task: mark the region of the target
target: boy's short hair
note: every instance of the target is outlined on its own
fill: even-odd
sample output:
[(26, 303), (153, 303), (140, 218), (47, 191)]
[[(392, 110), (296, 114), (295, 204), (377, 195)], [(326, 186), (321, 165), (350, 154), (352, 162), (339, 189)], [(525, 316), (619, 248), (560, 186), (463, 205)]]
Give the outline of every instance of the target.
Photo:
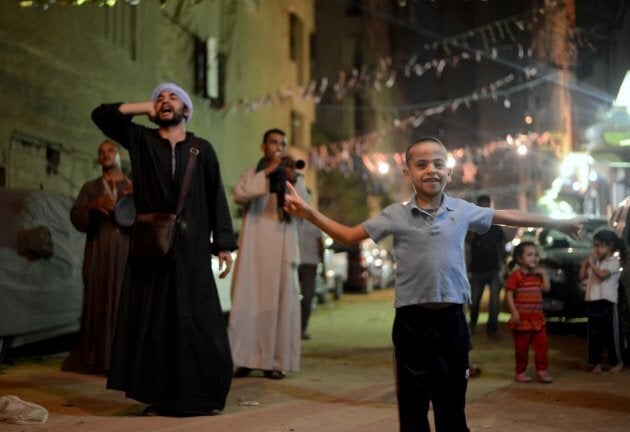
[(415, 146), (421, 143), (426, 142), (432, 142), (437, 144), (443, 147), (446, 152), (446, 146), (437, 138), (430, 136), (425, 136), (420, 138), (419, 138), (412, 142), (408, 147), (405, 154), (405, 164), (408, 164), (408, 162), (410, 158), (410, 150)]

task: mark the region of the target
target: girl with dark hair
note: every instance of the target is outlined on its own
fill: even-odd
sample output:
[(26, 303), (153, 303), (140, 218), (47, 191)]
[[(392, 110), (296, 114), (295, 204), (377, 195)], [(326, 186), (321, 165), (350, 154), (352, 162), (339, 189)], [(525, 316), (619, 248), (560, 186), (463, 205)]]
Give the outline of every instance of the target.
[(593, 250), (583, 262), (580, 269), (580, 279), (586, 282), (585, 299), (587, 303), (588, 331), (588, 366), (593, 373), (601, 373), (604, 350), (607, 352), (609, 365), (612, 365), (609, 372), (622, 372), (623, 366), (620, 344), (619, 329), (619, 319), (617, 307), (619, 279), (621, 270), (620, 259), (625, 258), (626, 250), (624, 242), (612, 230), (604, 229), (595, 233), (593, 237)]
[(548, 343), (545, 320), (542, 309), (542, 292), (550, 291), (550, 284), (548, 275), (544, 269), (539, 266), (539, 257), (537, 244), (525, 240), (514, 248), (512, 260), (509, 265), (512, 269), (518, 264), (518, 268), (509, 275), (505, 283), (507, 296), (507, 302), (512, 314), (507, 326), (511, 329), (515, 348), (515, 363), (516, 381), (523, 383), (531, 382), (532, 378), (526, 373), (528, 364), (529, 346), (532, 345), (535, 355), (535, 365), (537, 372), (536, 378), (539, 383), (552, 383), (552, 378), (548, 372)]

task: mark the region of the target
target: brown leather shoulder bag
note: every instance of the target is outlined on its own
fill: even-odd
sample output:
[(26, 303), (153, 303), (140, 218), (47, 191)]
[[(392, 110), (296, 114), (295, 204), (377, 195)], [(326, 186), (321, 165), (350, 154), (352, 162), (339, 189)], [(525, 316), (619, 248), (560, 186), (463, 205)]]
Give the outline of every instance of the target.
[(191, 148), (189, 157), (181, 188), (175, 213), (137, 213), (132, 229), (131, 240), (129, 252), (130, 256), (148, 258), (159, 258), (167, 260), (173, 260), (175, 256), (174, 240), (178, 222), (187, 195), (194, 166), (199, 150), (194, 143)]

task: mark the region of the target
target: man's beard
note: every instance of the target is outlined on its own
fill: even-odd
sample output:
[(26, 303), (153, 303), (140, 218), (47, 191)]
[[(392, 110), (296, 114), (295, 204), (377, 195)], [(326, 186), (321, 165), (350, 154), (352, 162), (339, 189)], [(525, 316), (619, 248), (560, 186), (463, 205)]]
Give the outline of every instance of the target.
[(176, 126), (180, 124), (185, 117), (184, 116), (183, 110), (181, 111), (173, 111), (173, 116), (169, 119), (162, 118), (158, 115), (154, 122), (161, 127), (167, 127)]

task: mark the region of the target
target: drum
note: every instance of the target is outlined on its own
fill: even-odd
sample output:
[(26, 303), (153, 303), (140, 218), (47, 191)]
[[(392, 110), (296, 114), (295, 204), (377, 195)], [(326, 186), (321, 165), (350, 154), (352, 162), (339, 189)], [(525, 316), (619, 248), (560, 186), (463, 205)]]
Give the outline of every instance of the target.
[(127, 195), (119, 199), (114, 209), (114, 218), (118, 225), (122, 227), (130, 227), (133, 225), (136, 215), (136, 211), (134, 199), (133, 195)]

